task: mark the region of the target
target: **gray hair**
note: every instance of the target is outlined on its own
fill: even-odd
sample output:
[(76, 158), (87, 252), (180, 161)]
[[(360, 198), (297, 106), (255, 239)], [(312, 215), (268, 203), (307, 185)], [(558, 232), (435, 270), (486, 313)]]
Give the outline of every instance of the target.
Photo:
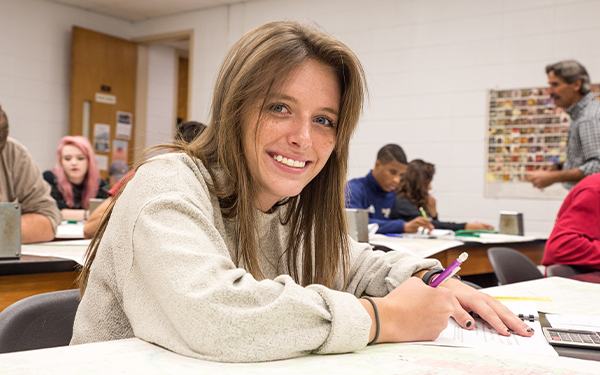
[(590, 92), (590, 79), (585, 67), (575, 60), (566, 60), (551, 64), (546, 66), (546, 72), (548, 75), (551, 71), (556, 76), (564, 80), (566, 83), (571, 84), (578, 80), (582, 81), (581, 87), (579, 92), (582, 96)]

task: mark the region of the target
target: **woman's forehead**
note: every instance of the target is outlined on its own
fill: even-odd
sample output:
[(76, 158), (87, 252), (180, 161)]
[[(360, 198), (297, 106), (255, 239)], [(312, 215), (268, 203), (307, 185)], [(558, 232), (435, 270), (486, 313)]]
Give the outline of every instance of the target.
[(73, 144), (66, 144), (63, 148), (62, 150), (62, 154), (83, 154), (83, 151), (77, 146)]

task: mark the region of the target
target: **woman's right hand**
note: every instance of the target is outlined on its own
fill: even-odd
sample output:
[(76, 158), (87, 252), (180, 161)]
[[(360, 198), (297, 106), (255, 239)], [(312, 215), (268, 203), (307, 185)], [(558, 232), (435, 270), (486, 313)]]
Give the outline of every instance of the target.
[(410, 221), (404, 223), (404, 232), (407, 233), (415, 233), (417, 232), (419, 227), (422, 227), (431, 231), (435, 228), (434, 227), (429, 219), (420, 216)]
[[(377, 306), (380, 322), (380, 332), (377, 343), (392, 342), (424, 341), (435, 340), (447, 326), (449, 317), (454, 313), (453, 298), (452, 293), (446, 288), (433, 288), (428, 286), (420, 279), (416, 277), (411, 277), (383, 298), (373, 298)], [(370, 309), (368, 313), (372, 314)]]

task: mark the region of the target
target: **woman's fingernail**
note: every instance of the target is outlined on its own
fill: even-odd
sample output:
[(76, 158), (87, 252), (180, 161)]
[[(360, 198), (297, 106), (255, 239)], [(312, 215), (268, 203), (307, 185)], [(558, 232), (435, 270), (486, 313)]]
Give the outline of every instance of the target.
[(535, 331), (534, 330), (533, 328), (529, 328), (528, 327), (527, 332), (531, 333)]
[(466, 327), (469, 328), (470, 328), (473, 322), (469, 320), (468, 322), (467, 320)]

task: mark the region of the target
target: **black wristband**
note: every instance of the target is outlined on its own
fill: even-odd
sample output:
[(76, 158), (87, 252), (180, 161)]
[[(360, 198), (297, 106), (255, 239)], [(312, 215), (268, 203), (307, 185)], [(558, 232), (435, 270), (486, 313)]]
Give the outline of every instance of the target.
[[(430, 270), (422, 277), (423, 282), (427, 285), (428, 285), (433, 281), (432, 278), (436, 275), (438, 275), (444, 271), (446, 269), (440, 268), (434, 268)], [(456, 275), (452, 275), (452, 277), (457, 278), (455, 279), (461, 280), (460, 276)]]
[(378, 338), (380, 331), (380, 324), (378, 312), (377, 307), (373, 299), (368, 296), (364, 296), (360, 298), (362, 298), (366, 299), (371, 303), (373, 307), (376, 320), (376, 333), (374, 339), (366, 345), (371, 345), (375, 344), (378, 339)]
[(431, 278), (435, 275), (437, 275), (443, 272), (445, 270), (442, 268), (434, 268), (425, 273), (425, 274), (422, 278), (423, 282), (427, 285), (429, 285), (431, 281)]

